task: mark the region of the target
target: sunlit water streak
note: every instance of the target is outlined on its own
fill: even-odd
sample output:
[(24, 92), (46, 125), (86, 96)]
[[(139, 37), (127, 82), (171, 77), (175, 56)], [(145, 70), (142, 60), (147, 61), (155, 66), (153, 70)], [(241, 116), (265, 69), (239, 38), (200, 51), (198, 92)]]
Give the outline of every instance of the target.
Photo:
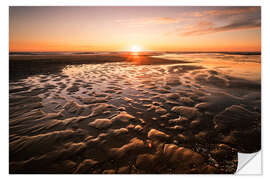
[(235, 54), (213, 53), (190, 53), (192, 54), (185, 53), (181, 54), (181, 53), (174, 54), (176, 53), (167, 53), (169, 54), (164, 54), (157, 56), (153, 56), (159, 58), (163, 58), (173, 60), (183, 60), (189, 62), (194, 62), (194, 64), (198, 65), (202, 65), (208, 68), (213, 69), (217, 69), (221, 70), (225, 74), (226, 74), (247, 79), (259, 81), (261, 80), (261, 55), (245, 55)]

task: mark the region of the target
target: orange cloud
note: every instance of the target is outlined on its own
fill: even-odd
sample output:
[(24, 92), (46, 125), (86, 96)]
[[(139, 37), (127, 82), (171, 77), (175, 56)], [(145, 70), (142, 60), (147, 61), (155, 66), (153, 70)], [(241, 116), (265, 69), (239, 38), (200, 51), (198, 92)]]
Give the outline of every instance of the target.
[(254, 21), (252, 22), (234, 22), (227, 25), (214, 27), (213, 23), (209, 22), (210, 23), (206, 24), (203, 22), (201, 22), (193, 27), (190, 31), (187, 31), (180, 34), (182, 35), (188, 36), (191, 35), (201, 35), (213, 33), (228, 31), (239, 30), (256, 28), (260, 28), (261, 24), (260, 22)]
[(210, 10), (200, 11), (198, 12), (190, 13), (189, 16), (196, 17), (214, 16), (226, 16), (239, 15), (247, 13), (251, 13), (255, 12), (260, 11), (260, 7), (232, 7), (228, 8), (220, 9)]
[(193, 13), (192, 16), (199, 17), (199, 21), (194, 22), (196, 23), (186, 25), (182, 30), (181, 29), (180, 35), (184, 36), (197, 35), (201, 35), (220, 32), (229, 31), (249, 29), (256, 28), (260, 28), (261, 24), (260, 13), (260, 8), (258, 7), (250, 7), (246, 8), (240, 7), (235, 7), (237, 8), (232, 8), (228, 9), (228, 8), (223, 9), (209, 10), (198, 12)]
[(166, 17), (154, 17), (152, 18), (142, 18), (138, 19), (124, 20), (116, 20), (116, 22), (121, 23), (125, 23), (129, 25), (139, 26), (146, 25), (153, 25), (168, 24), (172, 24), (179, 23), (180, 21), (180, 20), (176, 18)]

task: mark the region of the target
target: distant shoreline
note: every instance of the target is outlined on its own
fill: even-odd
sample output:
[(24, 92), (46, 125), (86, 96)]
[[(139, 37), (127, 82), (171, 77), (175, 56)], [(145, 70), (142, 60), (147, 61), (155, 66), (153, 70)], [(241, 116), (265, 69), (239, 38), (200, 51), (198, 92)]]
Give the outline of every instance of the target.
[[(9, 52), (9, 55), (92, 55), (111, 54), (121, 54), (132, 53), (128, 51), (97, 51), (99, 52), (92, 51), (86, 52), (88, 51), (76, 52), (68, 51), (46, 52), (47, 51), (41, 52), (43, 51), (37, 52), (28, 51), (26, 52)], [(248, 51), (244, 52), (238, 51), (232, 51), (228, 52), (224, 51), (142, 51), (141, 54), (156, 53), (174, 53), (185, 54), (204, 53), (218, 53), (231, 54), (238, 55), (236, 54), (243, 55), (261, 55), (261, 52), (257, 51)]]

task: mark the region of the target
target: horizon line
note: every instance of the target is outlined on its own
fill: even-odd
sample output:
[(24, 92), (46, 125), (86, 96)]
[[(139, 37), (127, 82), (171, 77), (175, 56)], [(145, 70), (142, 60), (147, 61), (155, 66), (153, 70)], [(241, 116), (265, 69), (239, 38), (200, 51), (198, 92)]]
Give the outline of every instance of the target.
[[(115, 50), (113, 51), (9, 51), (9, 55), (11, 53), (87, 53), (104, 52), (133, 52), (131, 51), (125, 50), (121, 50), (117, 51)], [(215, 53), (221, 52), (219, 53), (226, 52), (240, 52), (261, 53), (261, 51), (241, 51), (237, 50), (227, 51), (198, 51), (194, 50), (186, 51), (172, 51), (162, 50), (164, 51), (156, 50), (144, 50), (137, 53), (150, 52), (169, 52), (167, 53), (174, 52), (190, 52), (199, 53), (203, 52), (205, 53), (210, 52)]]

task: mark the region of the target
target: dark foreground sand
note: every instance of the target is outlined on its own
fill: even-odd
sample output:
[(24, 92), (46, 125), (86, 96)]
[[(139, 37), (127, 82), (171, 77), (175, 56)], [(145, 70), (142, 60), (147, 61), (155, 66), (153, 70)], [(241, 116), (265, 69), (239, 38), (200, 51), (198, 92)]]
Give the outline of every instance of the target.
[[(108, 55), (38, 56), (10, 56), (10, 93), (9, 106), (10, 110), (9, 129), (9, 147), (10, 173), (143, 173), (234, 173), (237, 167), (237, 152), (255, 152), (260, 150), (261, 141), (260, 134), (260, 105), (261, 101), (259, 68), (260, 62), (235, 62), (230, 59), (223, 62), (215, 60), (207, 61), (167, 60), (163, 58), (154, 58), (147, 55), (140, 56), (129, 54), (123, 55)], [(248, 74), (250, 66), (256, 73)], [(239, 65), (242, 70), (233, 69)], [(247, 72), (241, 71), (246, 68)]]

